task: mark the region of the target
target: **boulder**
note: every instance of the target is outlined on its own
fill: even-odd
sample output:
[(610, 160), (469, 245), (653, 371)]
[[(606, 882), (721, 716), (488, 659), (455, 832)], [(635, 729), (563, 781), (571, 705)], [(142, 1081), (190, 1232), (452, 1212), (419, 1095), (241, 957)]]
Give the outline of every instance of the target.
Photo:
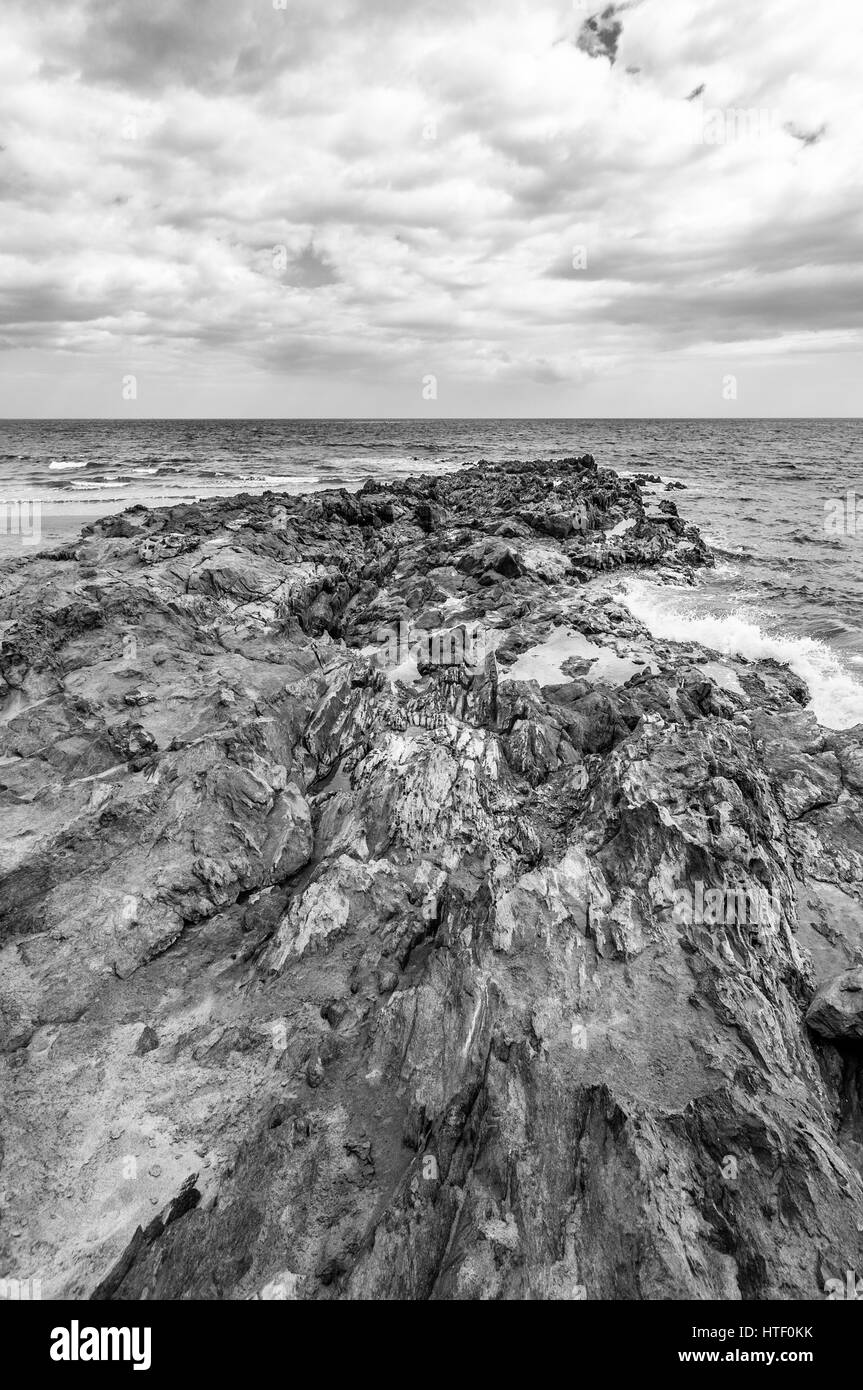
[(857, 967), (841, 973), (817, 990), (806, 1014), (806, 1023), (811, 1030), (826, 1040), (836, 1042), (863, 1042), (863, 967)]

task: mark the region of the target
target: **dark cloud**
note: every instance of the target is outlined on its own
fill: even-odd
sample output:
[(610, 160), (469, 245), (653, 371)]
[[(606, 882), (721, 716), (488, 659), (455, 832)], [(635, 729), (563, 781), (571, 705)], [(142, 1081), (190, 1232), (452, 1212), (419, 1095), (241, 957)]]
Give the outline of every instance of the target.
[(827, 128), (826, 123), (821, 125), (817, 129), (808, 131), (801, 128), (791, 121), (785, 124), (784, 128), (792, 137), (801, 142), (805, 146), (810, 146), (816, 144), (823, 138), (826, 133)]
[(616, 18), (617, 7), (612, 3), (599, 13), (591, 16), (583, 23), (576, 40), (577, 47), (591, 57), (607, 57), (612, 64), (615, 62), (620, 38), (623, 31), (623, 23)]
[(297, 287), (312, 289), (332, 285), (338, 282), (339, 277), (325, 256), (317, 252), (310, 241), (298, 254), (290, 258), (283, 274), (285, 281)]

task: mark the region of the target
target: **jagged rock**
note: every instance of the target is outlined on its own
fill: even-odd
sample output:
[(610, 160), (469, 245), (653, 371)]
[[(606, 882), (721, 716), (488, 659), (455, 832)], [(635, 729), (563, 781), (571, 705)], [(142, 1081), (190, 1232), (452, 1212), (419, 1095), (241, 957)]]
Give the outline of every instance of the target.
[(443, 513), (441, 509), (424, 501), (419, 504), (415, 514), (417, 523), (423, 531), (430, 533), (439, 528), (443, 519)]
[(125, 693), (123, 698), (126, 705), (133, 706), (139, 706), (154, 703), (156, 699), (155, 693), (142, 690), (134, 690)]
[(614, 577), (655, 564), (684, 584), (713, 557), (686, 519), (587, 457), (498, 463), (309, 496), (246, 495), (105, 519), (72, 547), (0, 565), (2, 858), (0, 872), (0, 1182), (10, 1214), (0, 1227), (2, 1266), (30, 1270), (48, 1297), (199, 1298), (793, 1299), (819, 1297), (826, 1270), (854, 1268), (863, 1213), (863, 1094), (856, 995), (832, 981), (863, 970), (863, 728), (828, 734), (807, 711), (808, 691), (785, 667), (652, 640), (619, 599)]
[(807, 1025), (820, 1036), (832, 1041), (863, 1041), (863, 968), (859, 967), (843, 972), (817, 991), (806, 1014)]
[(523, 568), (515, 551), (500, 541), (485, 541), (477, 544), (466, 551), (459, 562), (458, 568), (475, 577), (494, 575), (498, 580), (504, 578), (515, 578), (522, 574)]
[(159, 1045), (159, 1039), (154, 1029), (146, 1024), (139, 1037), (135, 1047), (135, 1054), (139, 1056), (143, 1056), (152, 1051), (157, 1049)]
[(561, 580), (573, 567), (568, 557), (560, 552), (541, 546), (529, 546), (521, 553), (521, 563), (528, 572), (553, 582)]

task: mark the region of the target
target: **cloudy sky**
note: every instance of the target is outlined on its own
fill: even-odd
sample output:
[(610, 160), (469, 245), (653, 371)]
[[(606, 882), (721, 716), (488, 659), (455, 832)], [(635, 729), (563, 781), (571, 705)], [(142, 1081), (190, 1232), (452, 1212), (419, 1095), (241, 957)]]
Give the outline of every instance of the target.
[(645, 0), (598, 9), (580, 0), (57, 0), (2, 0), (0, 41), (0, 415), (74, 415), (863, 415), (861, 0)]

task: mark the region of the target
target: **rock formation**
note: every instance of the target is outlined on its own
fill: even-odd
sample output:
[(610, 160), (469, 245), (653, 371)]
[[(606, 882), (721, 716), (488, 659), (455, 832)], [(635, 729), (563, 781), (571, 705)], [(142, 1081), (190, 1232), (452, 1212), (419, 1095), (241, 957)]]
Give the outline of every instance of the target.
[(651, 639), (622, 603), (621, 582), (636, 568), (683, 583), (712, 557), (659, 487), (622, 479), (585, 458), (475, 466), (452, 474), (299, 497), (252, 495), (106, 518), (73, 544), (2, 566), (3, 847), (0, 917), (0, 1275), (41, 1278), (45, 1297), (244, 1299), (790, 1299), (823, 1297), (827, 1281), (863, 1267), (863, 727), (835, 734), (815, 723), (804, 684), (787, 669)]

